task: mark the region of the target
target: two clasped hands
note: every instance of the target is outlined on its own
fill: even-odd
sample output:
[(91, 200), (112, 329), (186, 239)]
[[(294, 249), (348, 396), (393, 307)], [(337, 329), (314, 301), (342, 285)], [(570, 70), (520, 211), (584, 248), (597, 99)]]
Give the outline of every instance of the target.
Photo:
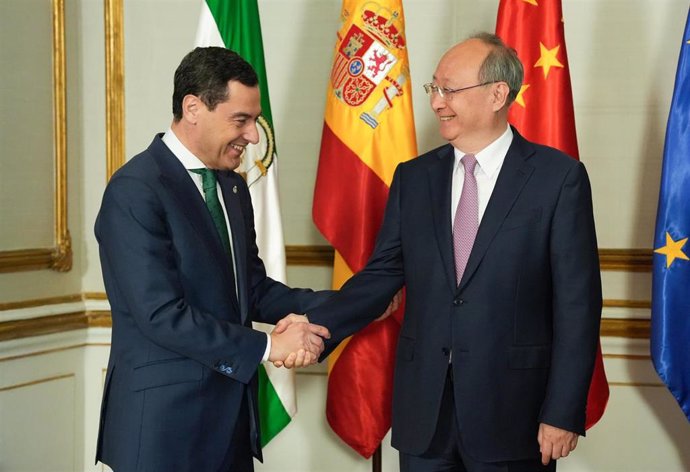
[[(324, 339), (330, 339), (330, 333), (326, 327), (310, 323), (307, 316), (291, 313), (278, 322), (271, 334), (271, 348), (268, 360), (278, 367), (292, 368), (297, 367), (305, 367), (316, 363), (324, 349)], [(377, 320), (385, 319), (399, 308), (402, 296), (399, 291), (393, 298), (384, 312)]]

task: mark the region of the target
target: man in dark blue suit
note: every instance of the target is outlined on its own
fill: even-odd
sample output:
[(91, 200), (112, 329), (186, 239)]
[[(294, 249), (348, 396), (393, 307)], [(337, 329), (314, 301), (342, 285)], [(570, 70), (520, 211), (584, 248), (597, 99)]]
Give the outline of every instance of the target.
[(559, 151), (527, 141), (507, 122), (508, 108), (520, 90), (524, 70), (514, 51), (495, 36), (484, 32), (451, 48), (440, 60), (431, 83), (424, 86), (439, 121), (441, 135), (450, 143), (398, 166), (394, 176), (383, 221), (373, 254), (366, 267), (325, 303), (308, 312), (310, 321), (327, 327), (333, 336), (324, 355), (339, 341), (369, 323), (398, 289), (406, 286), (406, 308), (397, 348), (393, 396), (392, 445), (400, 451), (401, 470), (411, 472), (438, 471), (526, 471), (555, 470), (555, 460), (568, 455), (584, 432), (586, 400), (596, 354), (602, 299), (597, 247), (589, 182), (584, 166)]
[(326, 329), (306, 323), (292, 323), (287, 330), (269, 335), (252, 329), (252, 321), (275, 323), (289, 313), (302, 313), (325, 299), (330, 294), (290, 288), (267, 277), (256, 247), (252, 206), (246, 182), (235, 172), (246, 144), (258, 142), (256, 121), (261, 112), (258, 79), (252, 67), (234, 52), (221, 48), (197, 48), (185, 57), (175, 73), (173, 101), (174, 120), (168, 132), (156, 136), (150, 146), (117, 171), (107, 186), (95, 227), (106, 289), (112, 310), (112, 344), (104, 390), (96, 458), (119, 472), (208, 472), (253, 470), (253, 456), (261, 459), (256, 404), (257, 368), (262, 360), (286, 361), (286, 365), (300, 366), (314, 362), (323, 349), (322, 336), (329, 335)]

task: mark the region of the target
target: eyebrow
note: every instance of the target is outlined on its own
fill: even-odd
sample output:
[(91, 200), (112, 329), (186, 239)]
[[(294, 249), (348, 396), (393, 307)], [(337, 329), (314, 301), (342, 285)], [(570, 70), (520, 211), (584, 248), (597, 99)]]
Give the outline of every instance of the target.
[(257, 119), (259, 118), (257, 117), (261, 115), (261, 111), (256, 117), (249, 113), (245, 112), (236, 112), (231, 115), (232, 120), (233, 119)]

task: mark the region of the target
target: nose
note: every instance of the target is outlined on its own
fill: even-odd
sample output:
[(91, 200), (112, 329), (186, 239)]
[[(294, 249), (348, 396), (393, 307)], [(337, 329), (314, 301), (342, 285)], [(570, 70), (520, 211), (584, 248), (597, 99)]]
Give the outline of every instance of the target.
[(446, 106), (446, 102), (445, 99), (440, 96), (439, 93), (436, 92), (431, 94), (430, 100), (430, 104), (433, 110), (436, 111), (442, 110)]
[(258, 121), (251, 121), (248, 125), (246, 130), (244, 134), (244, 139), (246, 139), (249, 143), (253, 144), (257, 144), (259, 142)]

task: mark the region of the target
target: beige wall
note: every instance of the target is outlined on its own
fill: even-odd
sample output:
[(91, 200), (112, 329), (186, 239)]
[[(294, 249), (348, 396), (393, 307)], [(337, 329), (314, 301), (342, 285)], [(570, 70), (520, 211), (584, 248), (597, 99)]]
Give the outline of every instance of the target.
[[(581, 158), (587, 166), (592, 180), (598, 236), (602, 248), (650, 248), (655, 216), (663, 139), (683, 27), (689, 9), (685, 0), (562, 0)], [(62, 439), (40, 454), (30, 455), (31, 464), (11, 470), (55, 470), (41, 467), (57, 456), (64, 470), (102, 470), (91, 466), (102, 370), (107, 358), (109, 331), (93, 329), (0, 343), (0, 470), (8, 464), (21, 464), (28, 438), (49, 438), (62, 433)], [(322, 125), (326, 86), (340, 10), (339, 0), (259, 0), (269, 85), (280, 163), (280, 186), (286, 245), (326, 244), (311, 222), (311, 201)], [(66, 6), (68, 97), (68, 213), (74, 253), (74, 268), (64, 275), (46, 270), (0, 275), (0, 304), (82, 293), (103, 292), (97, 248), (92, 228), (105, 184), (105, 105), (103, 0), (68, 0)], [(611, 337), (602, 339), (612, 394), (606, 417), (580, 443), (579, 450), (558, 467), (566, 471), (690, 471), (690, 426), (650, 367), (647, 340)], [(155, 132), (164, 131), (170, 123), (171, 76), (182, 55), (192, 48), (201, 0), (124, 0), (125, 50), (125, 150), (128, 158), (147, 146)], [(405, 0), (405, 7), (417, 137), (420, 153), (442, 143), (421, 85), (429, 80), (439, 56), (451, 44), (474, 31), (494, 29), (498, 0)], [(295, 422), (268, 447), (262, 471), (370, 470), (369, 466), (334, 438), (323, 418), (326, 383), (323, 365), (297, 376), (301, 411)], [(604, 298), (645, 301), (651, 297), (649, 272), (603, 272)], [(80, 310), (108, 309), (101, 302), (89, 300), (80, 304), (0, 311), (0, 322)], [(287, 272), (290, 284), (327, 288), (330, 269), (292, 266)], [(604, 317), (648, 320), (649, 309), (605, 307)], [(46, 424), (34, 418), (38, 404), (62, 410)], [(384, 470), (396, 470), (397, 458), (388, 444), (384, 449)]]

